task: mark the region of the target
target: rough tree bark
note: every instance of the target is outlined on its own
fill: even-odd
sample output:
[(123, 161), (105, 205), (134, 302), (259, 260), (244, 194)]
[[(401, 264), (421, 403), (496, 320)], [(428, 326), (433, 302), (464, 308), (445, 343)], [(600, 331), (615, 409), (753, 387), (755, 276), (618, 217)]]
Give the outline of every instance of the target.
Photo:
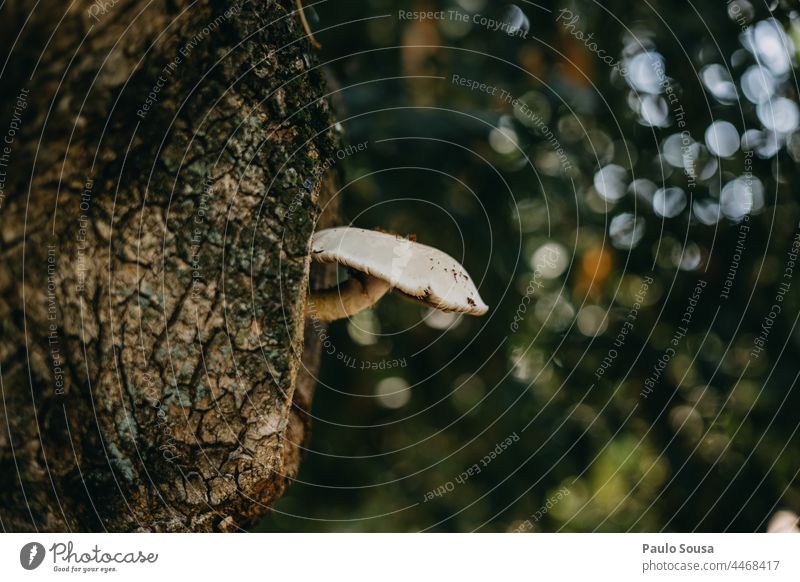
[[(11, 133), (11, 144), (0, 143), (4, 181), (0, 201), (0, 390), (0, 524), (4, 530), (215, 531), (242, 528), (266, 510), (296, 472), (308, 428), (302, 410), (308, 406), (312, 381), (301, 361), (309, 270), (309, 237), (331, 190), (326, 162), (335, 146), (323, 84), (291, 0), (198, 1), (150, 0), (79, 0), (67, 3), (7, 2), (0, 44), (9, 59), (0, 76), (0, 140)], [(314, 345), (306, 363), (313, 372)]]

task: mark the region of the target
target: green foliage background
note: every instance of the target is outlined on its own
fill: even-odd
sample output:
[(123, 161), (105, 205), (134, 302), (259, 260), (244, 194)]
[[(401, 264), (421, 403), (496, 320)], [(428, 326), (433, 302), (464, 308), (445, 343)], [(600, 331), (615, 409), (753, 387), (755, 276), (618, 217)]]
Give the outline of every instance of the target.
[[(774, 17), (790, 42), (798, 31), (794, 3), (766, 6), (741, 2), (520, 2), (516, 9), (503, 2), (328, 1), (314, 6), (319, 18), (313, 19), (345, 143), (368, 142), (366, 150), (341, 160), (343, 213), (348, 224), (411, 234), (463, 261), (492, 311), (484, 318), (437, 319), (418, 305), (388, 296), (373, 312), (331, 325), (314, 406), (313, 437), (298, 478), (260, 527), (269, 531), (760, 531), (778, 508), (800, 509), (798, 435), (798, 281), (793, 281), (758, 359), (750, 352), (776, 297), (799, 220), (795, 181), (800, 141), (788, 130), (774, 152), (762, 144), (748, 160), (742, 149), (719, 160), (703, 146), (696, 162), (709, 171), (690, 188), (686, 172), (664, 162), (665, 139), (685, 129), (701, 147), (710, 123), (726, 119), (741, 133), (763, 129), (756, 105), (742, 95), (741, 75), (757, 61), (758, 52), (746, 49), (742, 31)], [(663, 55), (664, 70), (685, 114), (685, 128), (679, 128), (672, 103), (661, 126), (648, 126), (637, 111), (636, 91), (555, 19), (562, 8), (580, 16), (575, 28), (593, 34), (593, 41), (623, 62), (646, 50)], [(729, 298), (721, 298), (744, 220), (721, 216), (704, 224), (692, 208), (715, 208), (725, 184), (749, 171), (763, 186), (764, 207), (754, 207)], [(456, 10), (511, 22), (523, 12), (528, 38), (507, 35), (473, 24), (398, 19), (398, 10)], [(565, 172), (547, 138), (500, 98), (451, 83), (453, 73), (519, 96), (548, 125), (572, 167)], [(640, 391), (680, 324), (698, 279), (708, 282), (686, 333), (650, 396)], [(515, 332), (513, 324), (534, 274), (534, 251), (557, 242), (565, 263), (559, 275), (539, 281)], [(649, 195), (628, 187), (635, 178), (685, 191), (688, 204), (673, 218), (660, 217)], [(654, 281), (617, 356), (600, 379), (594, 374), (614, 346), (645, 276)], [(596, 173), (611, 163), (621, 168), (626, 189), (618, 200), (598, 195)], [(639, 220), (642, 239), (629, 250), (611, 222), (625, 212)], [(793, 54), (790, 72), (774, 75), (775, 95), (797, 102)], [(735, 90), (731, 96), (703, 76), (704, 68), (714, 63), (728, 71)], [(405, 361), (393, 369), (362, 370), (360, 361)], [(512, 435), (520, 437), (484, 465), (481, 460)], [(480, 471), (456, 480), (477, 463)]]

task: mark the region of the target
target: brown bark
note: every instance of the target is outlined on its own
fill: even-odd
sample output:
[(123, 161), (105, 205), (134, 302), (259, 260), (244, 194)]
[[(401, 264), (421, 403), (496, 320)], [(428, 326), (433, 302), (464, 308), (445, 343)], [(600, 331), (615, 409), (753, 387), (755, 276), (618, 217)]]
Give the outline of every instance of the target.
[[(318, 176), (334, 146), (322, 77), (315, 64), (291, 0), (250, 0), (246, 2), (143, 0), (42, 4), (22, 28), (33, 2), (7, 6), (2, 42), (11, 56), (0, 82), (0, 138), (17, 119), (0, 213), (0, 390), (0, 524), (4, 530), (210, 531), (242, 528), (267, 509), (295, 473), (308, 428), (298, 407), (308, 406), (313, 380), (301, 365), (309, 268), (309, 239), (329, 189)], [(307, 363), (316, 359), (311, 345)]]

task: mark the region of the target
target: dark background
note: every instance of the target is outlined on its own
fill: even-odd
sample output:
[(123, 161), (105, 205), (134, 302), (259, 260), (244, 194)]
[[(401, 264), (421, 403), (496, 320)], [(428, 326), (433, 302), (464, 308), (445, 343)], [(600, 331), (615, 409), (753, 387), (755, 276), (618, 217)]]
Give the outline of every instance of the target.
[[(798, 336), (796, 324), (800, 281), (783, 277), (798, 222), (795, 161), (800, 157), (794, 42), (800, 35), (796, 2), (647, 2), (407, 2), (330, 0), (305, 8), (318, 39), (344, 143), (369, 142), (366, 150), (340, 160), (344, 222), (409, 234), (462, 260), (491, 309), (483, 318), (440, 315), (391, 295), (374, 310), (331, 325), (313, 410), (313, 436), (298, 477), (259, 528), (270, 531), (762, 531), (776, 509), (798, 509)], [(648, 397), (641, 390), (681, 323), (698, 280), (707, 282), (684, 336)], [(758, 359), (750, 352), (783, 282), (791, 284)], [(456, 10), (469, 20), (402, 20), (397, 10)], [(501, 89), (522, 99), (543, 124), (536, 125), (498, 96)], [(453, 74), (498, 87), (496, 96), (452, 84)], [(626, 76), (617, 73), (587, 46), (591, 42), (628, 68)], [(544, 249), (557, 250), (559, 263), (533, 276)], [(475, 14), (506, 23), (509, 35), (472, 22)], [(644, 277), (654, 279), (640, 310), (631, 311)], [(630, 314), (636, 316), (621, 348), (613, 344)], [(395, 359), (405, 364), (391, 369), (360, 370), (363, 361), (390, 366)], [(613, 348), (617, 354), (600, 380), (594, 373)], [(691, 181), (681, 164), (685, 152), (696, 175)], [(567, 27), (562, 8), (580, 17)], [(522, 304), (532, 278), (537, 283), (528, 303)], [(568, 155), (568, 168), (558, 160), (557, 146)], [(495, 458), (480, 462), (510, 436)], [(720, 297), (727, 277), (732, 285), (728, 298)], [(457, 479), (477, 463), (480, 471)]]

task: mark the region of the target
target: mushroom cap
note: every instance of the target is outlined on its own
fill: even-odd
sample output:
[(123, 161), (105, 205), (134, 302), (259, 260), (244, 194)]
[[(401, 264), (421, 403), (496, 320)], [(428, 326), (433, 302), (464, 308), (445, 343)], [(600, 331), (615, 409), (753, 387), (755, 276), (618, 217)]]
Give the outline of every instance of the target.
[(488, 307), (482, 300), (474, 283), (461, 264), (444, 252), (398, 235), (352, 227), (339, 227), (319, 231), (313, 236), (311, 255), (314, 260), (326, 263), (337, 263), (386, 281), (403, 294), (444, 311), (481, 315), (488, 311)]

